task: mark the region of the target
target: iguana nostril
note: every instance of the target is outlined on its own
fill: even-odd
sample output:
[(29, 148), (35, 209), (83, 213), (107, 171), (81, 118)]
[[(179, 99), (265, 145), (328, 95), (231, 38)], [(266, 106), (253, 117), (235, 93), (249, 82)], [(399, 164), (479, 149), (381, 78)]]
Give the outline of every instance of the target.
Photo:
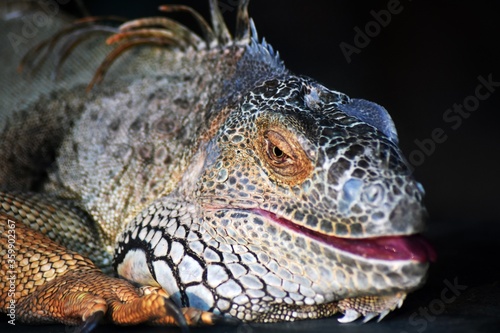
[(371, 184), (365, 185), (363, 181), (356, 178), (351, 178), (345, 182), (342, 188), (341, 196), (339, 202), (339, 211), (343, 214), (352, 215), (352, 205), (361, 203), (361, 206), (365, 206), (365, 208), (382, 206), (383, 203), (386, 198), (386, 191), (382, 184)]
[(363, 193), (363, 197), (364, 201), (372, 205), (376, 205), (380, 204), (383, 200), (385, 195), (385, 191), (383, 187), (379, 184), (375, 184), (370, 186), (365, 189)]

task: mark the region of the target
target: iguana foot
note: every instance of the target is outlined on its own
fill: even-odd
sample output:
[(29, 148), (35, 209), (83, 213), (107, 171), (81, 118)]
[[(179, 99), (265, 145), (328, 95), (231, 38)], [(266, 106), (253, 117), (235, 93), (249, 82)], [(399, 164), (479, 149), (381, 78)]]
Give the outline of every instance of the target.
[(143, 294), (141, 290), (124, 280), (107, 276), (99, 271), (80, 271), (76, 270), (67, 273), (41, 286), (19, 305), (28, 316), (23, 316), (24, 321), (34, 323), (52, 321), (70, 325), (80, 325), (80, 332), (88, 332), (96, 326), (103, 318), (115, 324), (122, 325), (132, 325), (144, 323), (156, 325), (178, 325), (186, 331), (188, 326), (195, 326), (212, 325), (219, 322), (232, 323), (218, 315), (193, 308), (180, 308), (170, 300), (163, 290)]
[[(125, 280), (108, 276), (98, 269), (90, 260), (64, 248), (43, 235), (34, 231), (17, 220), (5, 214), (0, 213), (0, 228), (3, 235), (7, 235), (9, 230), (13, 230), (14, 241), (9, 243), (7, 236), (0, 239), (0, 252), (2, 256), (2, 276), (13, 276), (16, 283), (2, 279), (0, 283), (1, 300), (0, 309), (5, 312), (12, 299), (15, 303), (17, 318), (26, 323), (60, 323), (70, 325), (79, 325), (79, 332), (90, 332), (103, 318), (119, 325), (130, 325), (144, 323), (181, 326), (186, 331), (188, 326), (210, 325), (221, 322), (232, 323), (231, 319), (225, 319), (221, 316), (192, 308), (179, 308), (161, 288), (153, 287), (137, 288)], [(8, 289), (15, 285), (15, 293), (11, 294)]]
[(344, 299), (327, 303), (295, 306), (284, 303), (274, 304), (253, 321), (270, 323), (268, 322), (290, 321), (330, 317), (338, 313), (345, 315), (337, 320), (342, 323), (349, 323), (363, 316), (363, 324), (378, 316), (378, 321), (382, 320), (385, 316), (397, 307), (401, 307), (406, 295), (405, 293), (397, 293), (393, 295), (381, 296), (368, 296)]
[(367, 296), (340, 300), (337, 305), (338, 309), (345, 315), (337, 320), (342, 323), (352, 322), (362, 316), (364, 317), (362, 322), (366, 323), (375, 317), (379, 316), (378, 321), (382, 320), (384, 317), (397, 307), (401, 307), (406, 296), (406, 293), (396, 293), (395, 295), (379, 296)]

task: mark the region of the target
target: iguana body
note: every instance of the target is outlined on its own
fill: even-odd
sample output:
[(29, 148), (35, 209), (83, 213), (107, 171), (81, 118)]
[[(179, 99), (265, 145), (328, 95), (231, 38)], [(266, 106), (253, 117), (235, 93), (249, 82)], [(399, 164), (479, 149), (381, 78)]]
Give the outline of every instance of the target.
[[(0, 204), (4, 232), (10, 228), (9, 219), (31, 226), (59, 244), (35, 234), (34, 242), (50, 244), (40, 249), (42, 258), (51, 258), (53, 252), (85, 255), (105, 270), (114, 256), (114, 268), (119, 276), (147, 289), (137, 291), (125, 281), (106, 277), (88, 260), (81, 257), (82, 267), (69, 267), (46, 277), (41, 286), (16, 294), (17, 298), (44, 296), (48, 306), (70, 287), (73, 276), (83, 276), (74, 283), (92, 282), (94, 289), (82, 288), (93, 307), (69, 302), (75, 310), (70, 320), (57, 309), (41, 314), (32, 310), (22, 313), (26, 322), (58, 322), (91, 326), (106, 311), (113, 322), (126, 324), (149, 321), (159, 324), (183, 323), (182, 312), (189, 324), (212, 323), (220, 318), (209, 313), (226, 314), (247, 321), (282, 321), (329, 316), (337, 312), (345, 313), (344, 321), (383, 315), (401, 304), (406, 294), (422, 285), (432, 253), (427, 244), (416, 234), (423, 230), (425, 214), (420, 186), (414, 181), (398, 146), (394, 125), (383, 107), (327, 89), (313, 80), (290, 73), (269, 45), (259, 41), (247, 18), (246, 3), (240, 5), (235, 37), (230, 37), (213, 0), (211, 26), (202, 23), (202, 37), (165, 18), (128, 22), (113, 39), (121, 43), (117, 48), (105, 47), (102, 37), (95, 36), (73, 50), (78, 56), (67, 56), (75, 41), (89, 33), (119, 32), (97, 21), (94, 25), (83, 23), (45, 46), (55, 50), (56, 65), (38, 64), (39, 72), (24, 91), (22, 78), (12, 78), (2, 110), (6, 124), (1, 131)], [(85, 93), (86, 86), (105, 55), (115, 62), (97, 71), (105, 80)], [(41, 277), (34, 270), (16, 282), (20, 289)], [(17, 269), (34, 257), (40, 257), (29, 251), (16, 258)], [(8, 285), (3, 284), (1, 306), (6, 312)], [(53, 68), (60, 68), (60, 81), (49, 80)], [(127, 297), (108, 287), (123, 284)], [(2, 240), (2, 255), (8, 255), (8, 243)], [(31, 230), (19, 226), (18, 233), (31, 235)], [(33, 52), (26, 63), (38, 63)], [(2, 274), (7, 275), (8, 266), (2, 265)]]

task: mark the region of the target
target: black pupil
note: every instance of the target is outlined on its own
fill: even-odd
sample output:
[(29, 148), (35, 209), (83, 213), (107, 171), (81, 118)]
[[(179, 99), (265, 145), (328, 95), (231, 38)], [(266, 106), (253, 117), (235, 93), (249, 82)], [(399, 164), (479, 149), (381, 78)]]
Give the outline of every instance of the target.
[(278, 157), (279, 158), (283, 157), (284, 154), (282, 150), (275, 146), (273, 148), (273, 152), (274, 156)]

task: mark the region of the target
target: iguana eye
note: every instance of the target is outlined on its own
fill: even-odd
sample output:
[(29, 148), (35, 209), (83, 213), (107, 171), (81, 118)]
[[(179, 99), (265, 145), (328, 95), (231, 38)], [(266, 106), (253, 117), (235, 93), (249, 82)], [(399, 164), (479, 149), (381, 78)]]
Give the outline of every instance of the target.
[(260, 133), (260, 137), (257, 141), (258, 154), (266, 163), (267, 167), (272, 173), (273, 178), (290, 185), (298, 183), (304, 179), (312, 171), (312, 164), (310, 159), (308, 159), (303, 149), (293, 134), (285, 129), (268, 129), (263, 128)]
[(292, 154), (293, 152), (291, 146), (287, 142), (285, 138), (280, 134), (276, 132), (272, 131), (267, 131), (264, 136), (265, 138), (267, 155), (273, 165), (280, 165), (286, 162), (291, 163), (293, 162)]
[(266, 139), (267, 149), (267, 154), (270, 159), (277, 164), (281, 164), (281, 163), (285, 162), (286, 159), (289, 158), (283, 151), (282, 149), (281, 149), (270, 141)]

